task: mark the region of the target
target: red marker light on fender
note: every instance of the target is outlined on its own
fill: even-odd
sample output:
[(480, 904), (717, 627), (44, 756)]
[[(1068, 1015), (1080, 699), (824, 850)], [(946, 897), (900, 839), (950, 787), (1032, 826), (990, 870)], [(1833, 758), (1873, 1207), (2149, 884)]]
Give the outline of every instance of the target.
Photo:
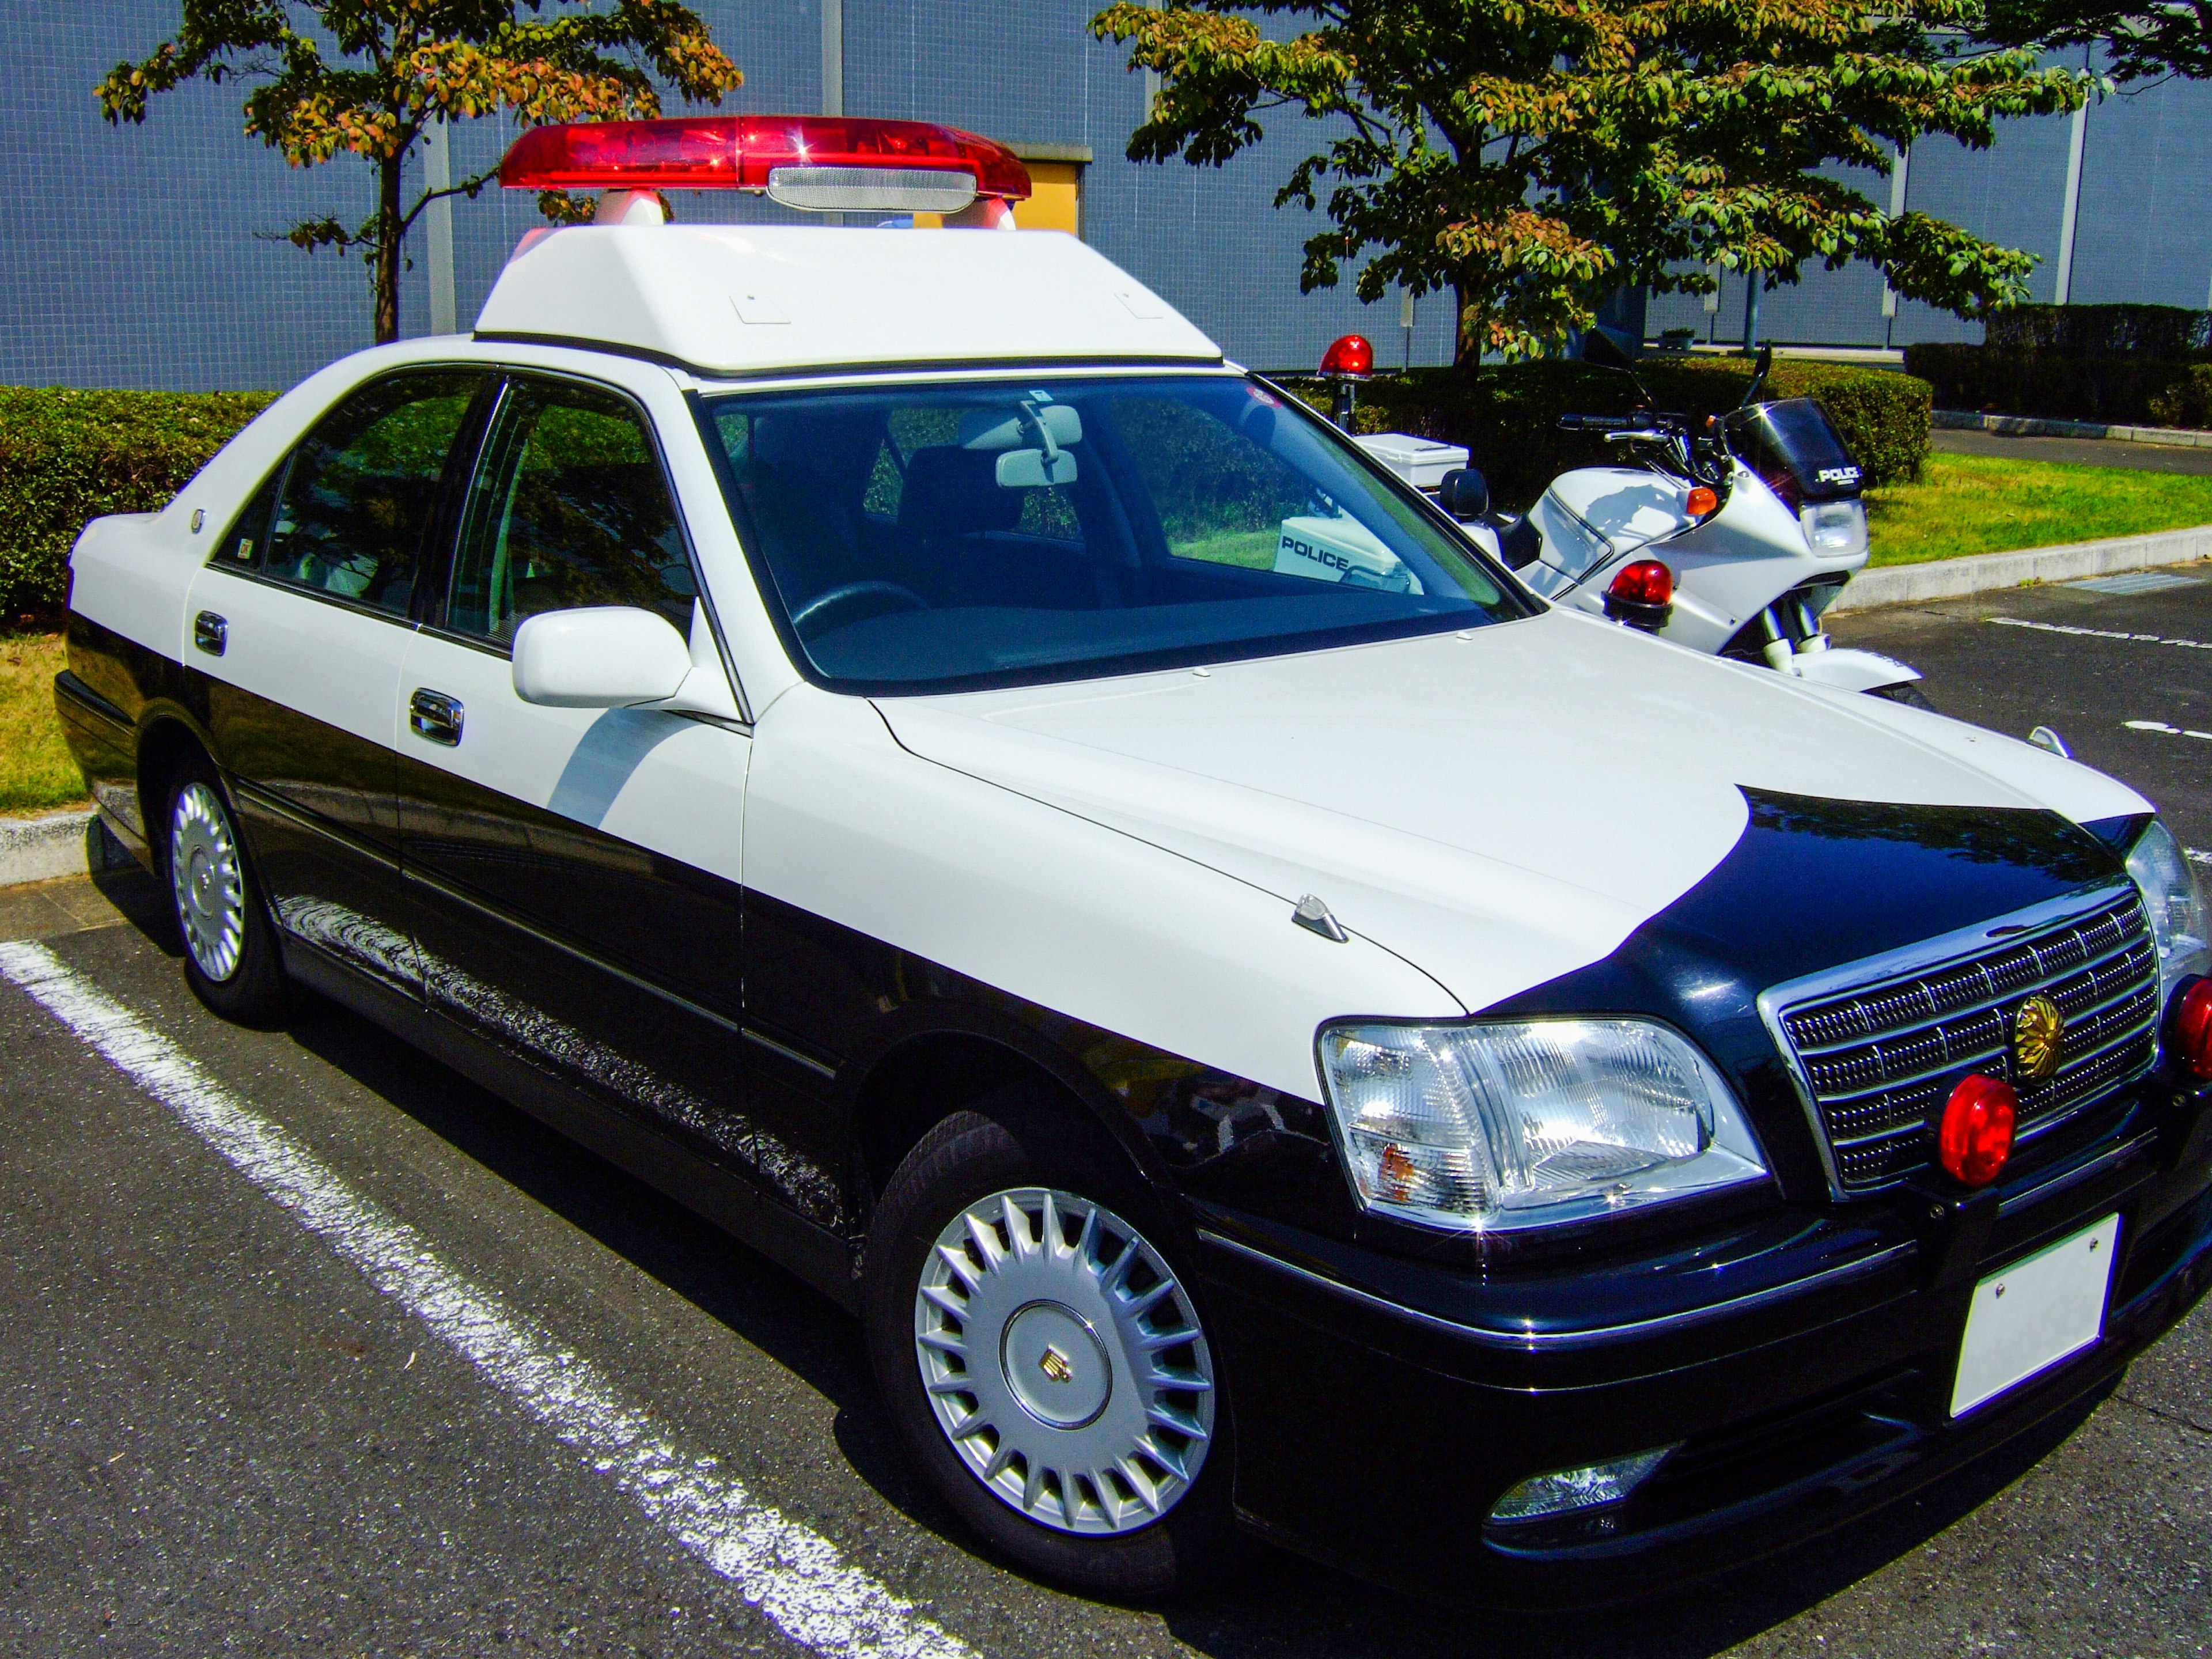
[(1323, 376), (1347, 375), (1364, 378), (1372, 374), (1375, 350), (1368, 340), (1356, 333), (1338, 337), (1328, 347), (1322, 359), (1319, 371)]
[(1709, 487), (1700, 485), (1692, 488), (1688, 494), (1686, 502), (1686, 513), (1692, 519), (1703, 519), (1715, 512), (1720, 504), (1717, 492)]
[(1937, 1160), (1945, 1171), (1966, 1186), (1978, 1188), (1988, 1186), (2002, 1171), (2012, 1147), (2017, 1105), (2014, 1089), (2000, 1079), (1978, 1073), (1966, 1076), (1954, 1086), (1947, 1102), (1938, 1130)]
[(1608, 593), (1614, 599), (1647, 605), (1665, 605), (1671, 603), (1674, 582), (1669, 567), (1658, 560), (1646, 559), (1632, 562), (1618, 572), (1608, 586)]
[(2212, 1079), (2212, 979), (2199, 978), (2186, 985), (2173, 1000), (2172, 1019), (2173, 1057), (2189, 1075), (2197, 1079)]

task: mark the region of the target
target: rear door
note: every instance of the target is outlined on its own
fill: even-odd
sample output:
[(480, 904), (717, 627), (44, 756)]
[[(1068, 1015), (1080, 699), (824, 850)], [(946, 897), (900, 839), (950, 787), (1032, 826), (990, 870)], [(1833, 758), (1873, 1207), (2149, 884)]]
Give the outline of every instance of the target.
[(755, 1151), (743, 1095), (738, 859), (750, 734), (741, 726), (651, 710), (550, 708), (524, 703), (513, 690), (511, 641), (526, 616), (580, 606), (627, 605), (658, 611), (688, 635), (695, 662), (724, 671), (647, 415), (613, 388), (552, 376), (514, 375), (505, 385), (471, 485), (449, 582), (437, 612), (410, 643), (401, 678), (400, 840), (425, 990), (434, 1013), (720, 1162), (746, 1169)]
[(410, 990), (415, 981), (398, 867), (396, 731), (401, 665), (413, 634), (422, 568), (453, 508), (489, 374), (478, 368), (410, 369), (372, 382), (343, 398), (284, 459), (196, 577), (188, 604), (192, 637), (185, 654), (205, 690), (207, 720), (278, 924), (391, 985)]

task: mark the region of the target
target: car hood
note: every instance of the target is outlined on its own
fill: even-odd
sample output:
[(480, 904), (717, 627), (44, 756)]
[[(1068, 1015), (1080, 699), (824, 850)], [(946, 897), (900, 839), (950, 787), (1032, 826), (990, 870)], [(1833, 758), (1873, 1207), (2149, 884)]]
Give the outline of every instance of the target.
[(1603, 957), (1714, 870), (1743, 836), (1750, 814), (1744, 791), (1856, 802), (2052, 811), (2079, 823), (2149, 810), (2130, 789), (2040, 750), (1937, 716), (1692, 653), (1595, 619), (1557, 611), (1524, 620), (1415, 639), (1106, 680), (878, 702), (894, 737), (910, 752), (1196, 860), (1285, 900), (1318, 896), (1344, 927), (1421, 967), (1471, 1012)]

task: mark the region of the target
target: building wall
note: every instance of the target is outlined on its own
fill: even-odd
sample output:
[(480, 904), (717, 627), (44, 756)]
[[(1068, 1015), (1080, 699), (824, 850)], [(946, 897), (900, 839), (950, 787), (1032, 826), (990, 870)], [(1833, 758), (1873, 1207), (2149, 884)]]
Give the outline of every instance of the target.
[[(351, 158), (301, 171), (241, 133), (240, 84), (190, 86), (155, 99), (144, 126), (110, 128), (91, 88), (116, 61), (142, 58), (177, 25), (177, 0), (104, 0), (99, 5), (0, 0), (0, 28), (21, 70), (0, 116), (0, 382), (185, 388), (283, 387), (369, 339), (368, 278), (361, 262), (327, 252), (308, 256), (275, 238), (296, 221), (330, 214), (353, 223), (371, 203), (368, 169)], [(1094, 155), (1082, 182), (1085, 238), (1175, 303), (1240, 360), (1270, 369), (1306, 367), (1338, 333), (1367, 333), (1382, 363), (1446, 362), (1453, 337), (1448, 298), (1424, 300), (1408, 343), (1395, 295), (1367, 307), (1344, 287), (1300, 295), (1301, 246), (1322, 220), (1271, 205), (1273, 191), (1321, 130), (1287, 116), (1271, 141), (1219, 169), (1131, 164), (1121, 152), (1142, 112), (1143, 76), (1127, 71), (1124, 50), (1090, 38), (1091, 0), (842, 0), (843, 103), (848, 113), (945, 120), (1018, 145), (1086, 146)], [(2105, 102), (2087, 115), (2072, 298), (2206, 306), (2212, 286), (2212, 194), (2203, 187), (2203, 157), (2212, 149), (2212, 87), (2179, 83)], [(2010, 123), (1987, 153), (1936, 140), (1912, 154), (1907, 203), (2042, 256), (2033, 290), (2050, 298), (2063, 203), (2069, 125), (2063, 118)], [(823, 108), (822, 0), (691, 0), (747, 77), (727, 110), (802, 112)], [(1762, 337), (1846, 345), (1977, 337), (1978, 327), (1907, 301), (1885, 318), (1880, 278), (1865, 269), (1808, 271), (1801, 283), (1762, 296)], [(471, 320), (510, 248), (538, 219), (533, 200), (493, 187), (453, 205), (457, 316)], [(1684, 296), (1654, 297), (1649, 327), (1690, 326), (1723, 342), (1741, 337), (1744, 288), (1729, 278), (1716, 313)], [(494, 167), (514, 131), (497, 118), (462, 125), (452, 136), (455, 177)], [(427, 239), (417, 227), (402, 294), (403, 332), (427, 331)], [(753, 198), (679, 197), (678, 216), (708, 221), (787, 216)], [(1887, 183), (1869, 178), (1861, 186), (1882, 201)]]

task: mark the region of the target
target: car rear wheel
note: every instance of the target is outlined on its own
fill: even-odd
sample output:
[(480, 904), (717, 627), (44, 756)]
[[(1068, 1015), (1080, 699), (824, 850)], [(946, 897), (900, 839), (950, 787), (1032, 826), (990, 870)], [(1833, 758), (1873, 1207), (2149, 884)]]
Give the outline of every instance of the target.
[(872, 1360), (892, 1418), (930, 1480), (967, 1522), (1021, 1565), (1087, 1594), (1152, 1599), (1185, 1589), (1242, 1555), (1228, 1502), (1228, 1414), (1214, 1351), (1138, 1181), (1054, 1130), (1048, 1112), (997, 1108), (959, 1113), (940, 1123), (904, 1159), (887, 1186), (869, 1235), (865, 1304)]
[(185, 976), (197, 997), (211, 1010), (231, 1019), (252, 1022), (273, 1018), (283, 1010), (289, 989), (274, 931), (228, 804), (211, 769), (195, 766), (177, 779), (169, 798), (162, 854), (184, 949)]

